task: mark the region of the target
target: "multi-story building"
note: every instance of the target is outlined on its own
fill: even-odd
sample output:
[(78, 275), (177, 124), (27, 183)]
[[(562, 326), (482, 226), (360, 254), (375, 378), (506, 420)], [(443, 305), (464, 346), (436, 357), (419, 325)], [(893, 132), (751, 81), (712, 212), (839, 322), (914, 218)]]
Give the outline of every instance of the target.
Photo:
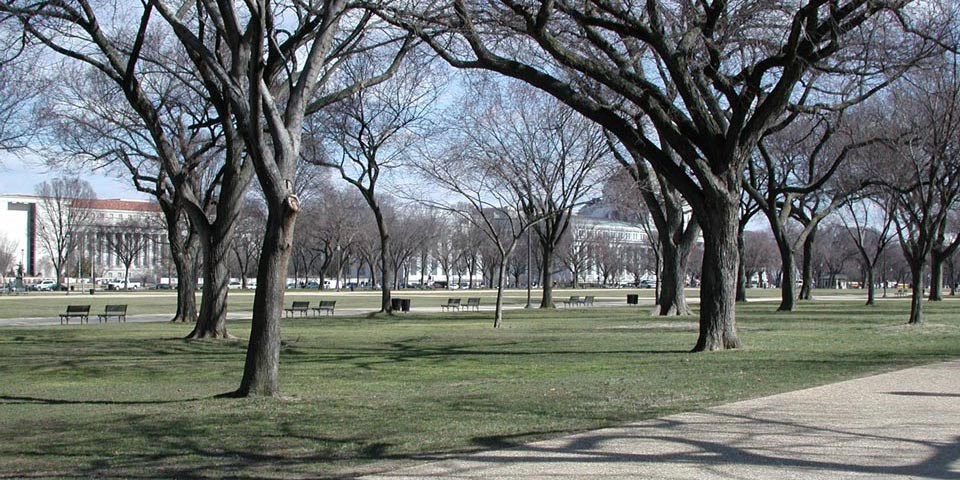
[[(59, 240), (72, 246), (66, 254), (68, 260), (64, 270), (76, 277), (106, 279), (122, 279), (126, 268), (125, 263), (129, 262), (131, 279), (165, 272), (168, 257), (164, 222), (157, 203), (143, 200), (93, 199), (74, 200), (77, 206), (55, 207), (43, 197), (24, 195), (0, 195), (0, 236), (4, 239), (0, 244), (12, 250), (13, 265), (5, 266), (7, 274), (21, 266), (26, 277), (52, 277), (54, 273), (50, 243), (44, 236), (55, 235), (65, 237), (70, 241)], [(87, 210), (84, 215), (76, 217), (82, 219), (59, 229), (57, 233), (50, 233), (50, 229), (43, 226), (44, 222), (56, 221), (54, 208), (74, 208)]]

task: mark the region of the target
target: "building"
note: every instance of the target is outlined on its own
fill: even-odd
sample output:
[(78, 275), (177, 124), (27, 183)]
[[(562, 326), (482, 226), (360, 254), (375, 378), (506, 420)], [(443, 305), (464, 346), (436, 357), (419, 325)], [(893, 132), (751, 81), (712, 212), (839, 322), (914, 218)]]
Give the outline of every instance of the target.
[(166, 244), (165, 224), (158, 205), (152, 201), (109, 199), (85, 199), (75, 206), (71, 204), (64, 209), (75, 208), (86, 211), (74, 225), (63, 227), (54, 235), (43, 224), (57, 218), (56, 206), (49, 199), (26, 195), (0, 195), (0, 238), (6, 239), (0, 244), (13, 251), (14, 265), (4, 266), (7, 275), (22, 265), (25, 276), (52, 278), (55, 274), (53, 266), (48, 238), (60, 236), (60, 244), (70, 246), (63, 271), (74, 278), (123, 279), (126, 263), (130, 263), (131, 279), (161, 274), (167, 267), (169, 257)]

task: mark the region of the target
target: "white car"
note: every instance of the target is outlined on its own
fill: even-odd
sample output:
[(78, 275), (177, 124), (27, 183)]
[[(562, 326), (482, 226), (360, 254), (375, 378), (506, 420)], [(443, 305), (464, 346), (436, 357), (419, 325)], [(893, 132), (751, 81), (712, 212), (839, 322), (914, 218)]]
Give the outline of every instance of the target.
[(38, 291), (52, 291), (56, 290), (57, 285), (55, 281), (51, 279), (45, 279), (38, 283), (33, 286), (33, 288)]

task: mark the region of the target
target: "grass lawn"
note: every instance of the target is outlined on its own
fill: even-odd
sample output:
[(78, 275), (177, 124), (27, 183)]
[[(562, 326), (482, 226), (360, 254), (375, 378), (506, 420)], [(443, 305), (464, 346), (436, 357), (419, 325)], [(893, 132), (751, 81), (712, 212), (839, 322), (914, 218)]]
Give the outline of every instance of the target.
[[(172, 477), (244, 477), (289, 478), (350, 475), (380, 470), (449, 453), (503, 446), (779, 392), (960, 356), (960, 303), (953, 300), (924, 305), (927, 324), (916, 329), (904, 325), (908, 304), (906, 300), (887, 301), (869, 309), (850, 301), (805, 302), (795, 314), (774, 313), (776, 302), (753, 303), (739, 308), (738, 324), (746, 349), (706, 354), (687, 354), (697, 338), (694, 318), (662, 319), (628, 307), (541, 311), (508, 310), (503, 330), (490, 329), (490, 312), (402, 316), (395, 318), (340, 317), (284, 321), (281, 375), (284, 399), (221, 399), (214, 396), (235, 389), (241, 376), (245, 341), (185, 342), (185, 325), (137, 323), (0, 329), (0, 478), (59, 477), (167, 478)], [(232, 333), (245, 336), (248, 322), (231, 322)]]

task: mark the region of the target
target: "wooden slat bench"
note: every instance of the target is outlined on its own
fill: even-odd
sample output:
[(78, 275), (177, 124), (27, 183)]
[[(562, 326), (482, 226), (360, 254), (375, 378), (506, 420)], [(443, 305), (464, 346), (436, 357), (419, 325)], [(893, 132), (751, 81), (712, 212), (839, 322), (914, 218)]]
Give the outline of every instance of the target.
[(108, 322), (111, 317), (116, 317), (118, 322), (126, 321), (127, 304), (121, 304), (119, 305), (106, 305), (104, 312), (98, 315), (98, 323), (103, 322)]
[(327, 315), (333, 315), (335, 310), (336, 301), (320, 301), (319, 306), (312, 308), (318, 316), (322, 311), (327, 313)]
[(441, 306), (442, 311), (448, 311), (452, 309), (460, 310), (461, 298), (448, 298), (447, 303)]
[(469, 298), (467, 299), (467, 303), (463, 305), (463, 308), (467, 309), (471, 309), (471, 308), (479, 312), (480, 299), (481, 301), (480, 297), (472, 297), (474, 298)]
[(89, 315), (90, 305), (68, 305), (65, 312), (59, 315), (61, 325), (63, 323), (69, 324), (69, 319), (74, 317), (80, 319), (81, 324), (85, 322), (89, 323)]
[(578, 305), (581, 301), (579, 296), (570, 296), (568, 300), (564, 300), (562, 303), (567, 307), (574, 306)]
[(295, 313), (299, 313), (303, 316), (306, 316), (309, 312), (309, 301), (294, 301), (291, 307), (284, 309), (287, 317)]
[(583, 300), (579, 302), (581, 304), (579, 305), (588, 306), (593, 306), (594, 304), (595, 296), (585, 296)]

